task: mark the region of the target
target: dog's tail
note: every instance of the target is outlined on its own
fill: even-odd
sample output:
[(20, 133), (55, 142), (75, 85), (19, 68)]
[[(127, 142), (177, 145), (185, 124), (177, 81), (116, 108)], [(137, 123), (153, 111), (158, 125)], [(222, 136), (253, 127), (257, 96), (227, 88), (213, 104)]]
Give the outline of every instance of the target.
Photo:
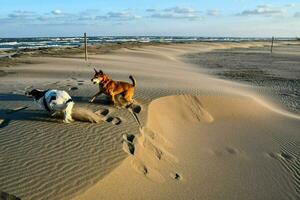
[(131, 80), (133, 84), (132, 84), (135, 88), (136, 84), (136, 81), (132, 75), (129, 76), (129, 77)]

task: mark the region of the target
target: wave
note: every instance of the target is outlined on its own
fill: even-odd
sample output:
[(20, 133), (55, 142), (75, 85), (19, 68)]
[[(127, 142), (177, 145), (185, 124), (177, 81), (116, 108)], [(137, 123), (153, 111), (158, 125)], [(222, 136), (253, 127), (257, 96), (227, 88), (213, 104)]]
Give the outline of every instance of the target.
[(16, 45), (20, 43), (16, 42), (0, 42), (0, 46), (3, 45)]
[[(120, 42), (139, 42), (143, 43), (154, 42), (168, 43), (175, 42), (190, 42), (195, 41), (214, 42), (232, 42), (237, 41), (235, 42), (244, 41), (267, 41), (271, 38), (256, 38), (250, 37), (246, 38), (232, 37), (192, 37), (170, 36), (93, 36), (88, 38), (88, 43), (91, 44), (117, 43)], [(37, 38), (0, 38), (0, 50), (15, 49), (33, 48), (52, 47), (56, 47), (77, 46), (84, 42), (84, 37), (39, 37)], [(296, 40), (296, 38), (276, 38), (276, 40)]]

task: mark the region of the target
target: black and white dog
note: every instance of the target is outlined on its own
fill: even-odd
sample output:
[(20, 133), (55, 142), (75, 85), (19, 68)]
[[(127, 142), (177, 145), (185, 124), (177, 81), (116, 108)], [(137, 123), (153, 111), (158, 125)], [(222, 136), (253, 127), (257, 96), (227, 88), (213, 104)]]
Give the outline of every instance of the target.
[(48, 111), (51, 116), (55, 116), (54, 115), (62, 112), (64, 116), (64, 121), (65, 123), (69, 123), (74, 121), (72, 117), (72, 111), (74, 104), (73, 100), (70, 96), (66, 91), (58, 90), (50, 89), (52, 90), (44, 90), (34, 89), (29, 92), (26, 92), (25, 95), (33, 97), (34, 101), (38, 103), (38, 105)]

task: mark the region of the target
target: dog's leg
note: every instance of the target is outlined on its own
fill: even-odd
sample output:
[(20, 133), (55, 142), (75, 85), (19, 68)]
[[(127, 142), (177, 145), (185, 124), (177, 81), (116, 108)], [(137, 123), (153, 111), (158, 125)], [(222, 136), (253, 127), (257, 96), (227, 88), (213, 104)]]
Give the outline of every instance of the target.
[(55, 117), (58, 113), (57, 111), (52, 111), (50, 114), (51, 117)]
[(115, 97), (114, 93), (112, 92), (110, 92), (111, 100), (114, 106), (116, 104)]
[(94, 95), (89, 101), (91, 103), (95, 100), (97, 96), (98, 96), (103, 92), (100, 91)]
[(64, 123), (70, 123), (74, 121), (72, 117), (72, 111), (74, 104), (75, 103), (72, 102), (68, 103), (68, 104), (65, 110), (64, 111)]
[(128, 105), (133, 103), (133, 99), (132, 98), (134, 94), (134, 89), (129, 89), (125, 92), (124, 96), (124, 100), (125, 99)]

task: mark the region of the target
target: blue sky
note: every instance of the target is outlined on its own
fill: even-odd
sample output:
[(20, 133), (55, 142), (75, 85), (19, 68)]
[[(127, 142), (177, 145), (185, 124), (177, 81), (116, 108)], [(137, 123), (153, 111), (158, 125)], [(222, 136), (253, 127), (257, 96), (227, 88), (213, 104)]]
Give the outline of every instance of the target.
[(11, 0), (1, 0), (0, 15), (0, 37), (60, 36), (77, 36), (86, 31), (90, 35), (169, 35), (192, 36), (246, 36), (268, 37), (273, 35), (279, 37), (291, 37), (300, 36), (300, 0), (268, 0), (264, 1), (260, 0), (205, 0), (192, 1), (190, 0), (176, 0), (172, 1), (164, 0), (109, 0), (105, 1), (97, 0)]

